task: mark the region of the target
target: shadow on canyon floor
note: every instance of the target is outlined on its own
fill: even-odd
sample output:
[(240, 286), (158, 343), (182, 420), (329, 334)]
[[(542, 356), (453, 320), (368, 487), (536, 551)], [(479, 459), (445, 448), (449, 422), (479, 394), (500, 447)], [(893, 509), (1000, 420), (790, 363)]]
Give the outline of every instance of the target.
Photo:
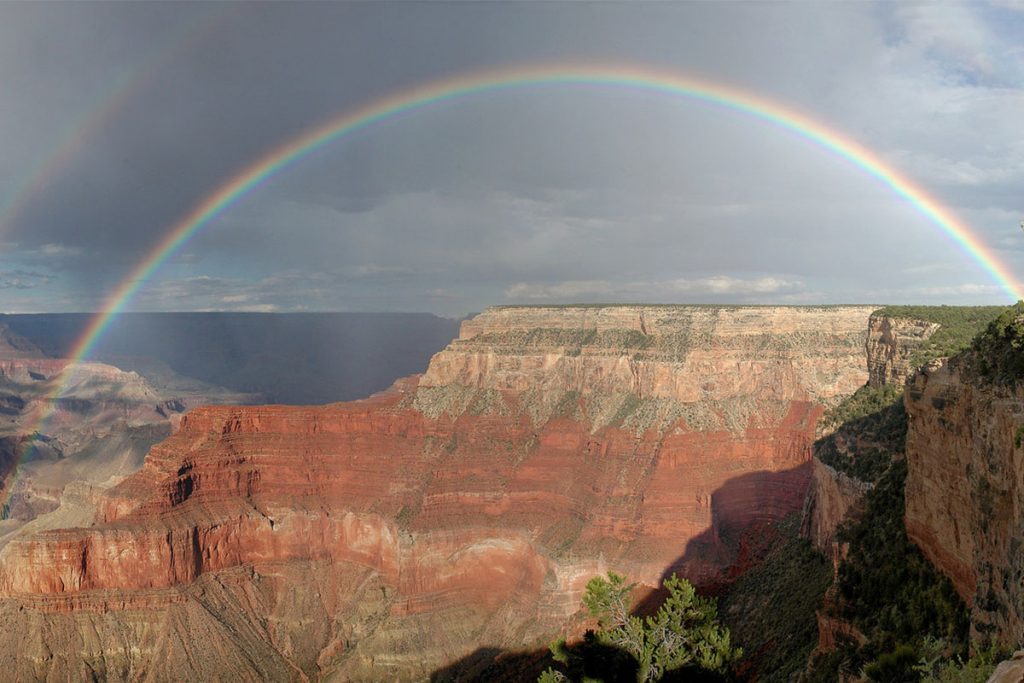
[[(516, 652), (505, 651), (495, 648), (479, 648), (475, 652), (432, 674), (430, 679), (431, 683), (461, 683), (483, 681), (536, 681), (543, 671), (552, 665), (560, 669), (547, 650)], [(630, 654), (621, 649), (599, 644), (591, 640), (592, 635), (589, 631), (583, 641), (567, 647), (574, 662), (567, 670), (568, 681), (601, 680), (607, 683), (635, 683), (639, 663)], [(728, 680), (722, 676), (691, 668), (681, 668), (666, 673), (660, 680), (664, 683), (723, 683)]]
[[(801, 509), (811, 473), (811, 462), (780, 472), (763, 471), (746, 474), (729, 480), (711, 495), (712, 526), (687, 543), (683, 553), (663, 571), (662, 582), (676, 572), (684, 576), (695, 570), (706, 575), (693, 581), (702, 594), (721, 595), (735, 579), (757, 563), (772, 543), (772, 535), (763, 532), (772, 524)], [(549, 666), (565, 669), (555, 662), (547, 648), (532, 650), (512, 650), (483, 646), (470, 654), (432, 673), (431, 683), (466, 683), (498, 680), (532, 682)], [(581, 657), (585, 664), (570, 671), (570, 681), (583, 680), (583, 676), (602, 679), (607, 683), (634, 682), (637, 663), (628, 653), (584, 640), (568, 646), (573, 654)], [(667, 682), (685, 682), (724, 681), (723, 677), (692, 670), (671, 671), (660, 680)], [(651, 592), (635, 606), (633, 613), (641, 616), (655, 613), (668, 594), (662, 588)], [(708, 574), (709, 562), (721, 562), (724, 568), (713, 581)]]

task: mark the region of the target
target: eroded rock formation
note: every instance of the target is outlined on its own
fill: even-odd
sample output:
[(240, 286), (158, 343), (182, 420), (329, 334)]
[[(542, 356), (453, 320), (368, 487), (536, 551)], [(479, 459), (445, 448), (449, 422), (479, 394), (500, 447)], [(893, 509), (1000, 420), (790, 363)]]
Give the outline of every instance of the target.
[(368, 400), (320, 407), (204, 407), (189, 412), (174, 435), (151, 450), (141, 471), (106, 492), (81, 491), (75, 528), (44, 528), (11, 541), (0, 555), (0, 665), (24, 678), (94, 676), (116, 680), (205, 680), (229, 670), (237, 680), (302, 680), (417, 679), (481, 646), (532, 647), (543, 644), (577, 608), (582, 588), (591, 576), (612, 567), (650, 585), (674, 568), (699, 581), (714, 579), (734, 558), (729, 540), (752, 523), (778, 518), (801, 508), (810, 474), (809, 454), (822, 408), (865, 383), (864, 344), (869, 308), (613, 307), (495, 308), (465, 323), (459, 338), (434, 358), (426, 372)]
[[(838, 527), (854, 511), (871, 484), (859, 480), (823, 463), (816, 457), (813, 462), (811, 482), (804, 510), (801, 533), (837, 565), (846, 551), (834, 540)], [(869, 378), (868, 383), (873, 389), (888, 386), (902, 387), (910, 370), (909, 360), (913, 351), (939, 329), (938, 324), (922, 320), (891, 317), (874, 313), (869, 317), (865, 354)], [(880, 446), (854, 424), (835, 431), (835, 425), (824, 432), (816, 445), (819, 457), (825, 457), (825, 451), (832, 451), (840, 457), (855, 460), (860, 449)]]
[(1024, 423), (1024, 389), (992, 382), (972, 371), (969, 356), (960, 356), (946, 362), (936, 362), (920, 370), (906, 387), (905, 404), (910, 417), (907, 439), (906, 525), (908, 534), (940, 571), (948, 575), (972, 611), (972, 621), (983, 633), (990, 632), (1003, 644), (1016, 645), (1024, 635), (1024, 515), (1020, 514), (1024, 500), (1021, 427)]
[(4, 502), (0, 533), (0, 547), (27, 522), (58, 507), (64, 487), (71, 481), (82, 480), (92, 484), (110, 483), (140, 468), (148, 447), (170, 435), (171, 422), (199, 403), (245, 400), (246, 396), (193, 382), (193, 388), (181, 391), (158, 387), (135, 372), (128, 372), (104, 363), (79, 361), (67, 374), (68, 360), (47, 357), (28, 341), (0, 325), (0, 488)]
[(916, 368), (912, 366), (910, 360), (913, 353), (917, 349), (941, 327), (938, 323), (918, 319), (880, 315), (871, 315), (866, 349), (868, 361), (869, 382), (872, 387), (880, 387), (886, 385), (902, 386), (908, 377)]
[(812, 458), (812, 476), (805, 504), (802, 522), (801, 534), (829, 557), (836, 569), (845, 555), (845, 550), (836, 538), (837, 529), (860, 501), (870, 485), (824, 464), (816, 458)]

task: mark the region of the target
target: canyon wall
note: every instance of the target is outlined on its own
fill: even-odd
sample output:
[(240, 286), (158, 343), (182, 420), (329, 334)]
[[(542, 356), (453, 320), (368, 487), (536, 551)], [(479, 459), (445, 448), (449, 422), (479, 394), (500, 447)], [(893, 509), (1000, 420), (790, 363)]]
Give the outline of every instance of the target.
[(0, 554), (0, 663), (23, 678), (95, 676), (109, 680), (208, 680), (229, 670), (237, 680), (415, 680), (479, 647), (542, 647), (577, 609), (584, 584), (594, 575), (612, 568), (651, 586), (675, 569), (699, 582), (716, 580), (735, 558), (734, 539), (743, 531), (801, 509), (811, 474), (810, 453), (822, 409), (866, 383), (865, 334), (870, 307), (770, 307), (580, 306), (494, 308), (463, 324), (460, 337), (433, 358), (427, 371), (367, 400), (317, 407), (202, 407), (189, 412), (172, 436), (151, 450), (141, 471), (107, 491), (85, 491), (65, 518), (78, 526), (39, 523), (35, 532), (11, 540)]
[(836, 538), (838, 527), (853, 512), (865, 493), (870, 489), (870, 485), (824, 464), (818, 458), (812, 458), (812, 476), (804, 506), (802, 518), (801, 535), (809, 540), (830, 559), (836, 569), (845, 555), (845, 550)]
[(941, 327), (938, 323), (912, 318), (876, 315), (870, 317), (866, 349), (868, 362), (869, 384), (873, 387), (881, 387), (887, 385), (902, 386), (908, 377), (916, 368), (912, 366), (910, 361), (912, 354)]
[(1020, 440), (1024, 423), (1024, 390), (1015, 385), (990, 381), (975, 372), (972, 353), (935, 363), (918, 370), (906, 388), (905, 403), (910, 419), (907, 439), (906, 526), (908, 534), (934, 564), (949, 577), (970, 608), (977, 635), (991, 635), (1005, 645), (1017, 646), (1024, 638), (1024, 470), (1024, 451)]
[[(871, 487), (871, 483), (861, 481), (822, 462), (830, 454), (852, 461), (856, 460), (859, 451), (880, 448), (890, 449), (891, 444), (879, 444), (867, 426), (862, 424), (844, 425), (831, 424), (819, 431), (820, 439), (816, 442), (812, 470), (813, 474), (804, 508), (801, 533), (832, 560), (836, 567), (846, 552), (836, 540), (837, 530)], [(911, 371), (910, 360), (912, 353), (939, 329), (938, 323), (874, 313), (869, 316), (865, 350), (868, 384), (871, 388), (902, 387)]]
[(70, 372), (64, 373), (71, 360), (46, 357), (36, 346), (0, 325), (0, 489), (3, 499), (0, 527), (0, 548), (29, 521), (58, 507), (65, 486), (71, 481), (84, 480), (95, 485), (109, 484), (139, 469), (150, 446), (170, 435), (172, 422), (193, 407), (202, 403), (244, 401), (248, 396), (189, 381), (187, 388), (157, 386), (135, 372), (127, 372), (108, 364), (89, 361), (75, 362)]

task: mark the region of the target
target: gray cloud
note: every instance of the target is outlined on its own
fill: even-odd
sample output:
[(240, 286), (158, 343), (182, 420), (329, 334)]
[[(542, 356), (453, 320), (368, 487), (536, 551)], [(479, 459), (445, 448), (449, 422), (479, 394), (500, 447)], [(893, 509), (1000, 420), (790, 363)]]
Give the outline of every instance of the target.
[(53, 277), (43, 273), (21, 270), (12, 270), (10, 271), (0, 271), (0, 289), (7, 289), (26, 290), (35, 288), (45, 284), (51, 280)]
[(790, 297), (809, 294), (801, 281), (778, 276), (767, 276), (743, 280), (725, 274), (696, 279), (679, 279), (662, 281), (618, 282), (603, 280), (578, 280), (549, 283), (516, 283), (505, 289), (504, 294), (507, 299), (518, 302), (539, 301), (632, 301), (651, 300), (660, 301), (671, 300), (681, 295), (716, 299), (723, 296), (733, 297), (741, 301), (757, 301), (768, 295), (774, 297), (783, 295)]
[[(307, 127), (412, 85), (480, 68), (530, 62), (635, 63), (733, 84), (801, 111), (858, 140), (953, 210), (1016, 272), (1024, 271), (1021, 190), (1024, 185), (1024, 46), (1024, 14), (1012, 3), (877, 4), (861, 3), (520, 3), (78, 4), (0, 4), (0, 133), (7, 142), (0, 163), (0, 212), (0, 238), (4, 268), (44, 273), (29, 289), (7, 288), (9, 310), (93, 310), (184, 215), (234, 173)], [(996, 302), (1007, 297), (945, 236), (896, 194), (847, 161), (787, 131), (734, 111), (628, 88), (540, 87), (481, 94), (422, 108), (335, 142), (271, 178), (226, 211), (146, 283), (131, 309), (426, 310), (457, 314), (516, 299)]]

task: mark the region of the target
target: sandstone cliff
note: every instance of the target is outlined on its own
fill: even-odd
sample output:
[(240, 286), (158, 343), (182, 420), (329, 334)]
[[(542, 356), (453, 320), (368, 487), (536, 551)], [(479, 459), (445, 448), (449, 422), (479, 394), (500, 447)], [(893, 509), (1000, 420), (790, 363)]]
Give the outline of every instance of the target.
[[(878, 451), (880, 447), (890, 451), (892, 444), (880, 444), (871, 433), (875, 430), (856, 407), (856, 401), (847, 401), (858, 420), (857, 424), (844, 425), (838, 416), (829, 423), (826, 419), (820, 439), (816, 442), (813, 475), (804, 508), (801, 533), (838, 565), (845, 552), (835, 540), (836, 529), (853, 512), (866, 491), (871, 487), (870, 478), (866, 481), (838, 469), (835, 465), (842, 463), (852, 466), (868, 452)], [(910, 318), (885, 315), (875, 312), (869, 316), (864, 355), (868, 378), (867, 388), (857, 393), (895, 391), (895, 387), (902, 387), (910, 368), (909, 361), (912, 353), (940, 327), (937, 323)], [(902, 452), (902, 443), (894, 451)]]
[[(118, 680), (207, 680), (230, 669), (237, 680), (345, 680), (416, 679), (480, 646), (521, 647), (542, 645), (577, 608), (584, 583), (609, 567), (653, 585), (666, 570), (679, 569), (698, 581), (714, 579), (734, 557), (729, 540), (754, 523), (780, 518), (801, 508), (810, 474), (810, 450), (823, 407), (865, 383), (864, 344), (869, 308), (609, 307), (495, 308), (464, 324), (460, 338), (435, 357), (424, 375), (367, 400), (321, 407), (198, 408), (187, 415), (174, 435), (152, 449), (142, 470), (105, 493), (90, 491), (95, 523), (70, 529), (51, 525), (11, 541), (0, 555), (0, 665), (24, 678), (95, 676)], [(89, 524), (89, 515), (67, 513), (78, 524)]]
[[(70, 361), (47, 357), (29, 342), (0, 326), (0, 487), (4, 502), (0, 527), (0, 547), (27, 521), (58, 507), (64, 486), (75, 479), (99, 485), (137, 471), (148, 448), (170, 434), (171, 422), (196, 404), (227, 400), (238, 401), (247, 397), (206, 386), (195, 386), (183, 391), (158, 388), (135, 372), (127, 372), (105, 363), (77, 362), (69, 373), (62, 373)], [(58, 383), (61, 387), (60, 396), (53, 396)]]
[(973, 624), (983, 634), (989, 631), (1005, 644), (1018, 644), (1024, 636), (1024, 544), (1024, 518), (1021, 514), (1023, 499), (1020, 427), (1024, 422), (1024, 389), (986, 381), (971, 370), (969, 355), (923, 368), (913, 377), (904, 397), (911, 422), (907, 439), (906, 527), (909, 535), (932, 562), (952, 580), (958, 592), (971, 607)]
[(887, 385), (902, 386), (911, 372), (915, 369), (911, 364), (911, 356), (930, 337), (941, 327), (938, 323), (920, 319), (882, 315), (872, 315), (870, 319), (866, 349), (870, 385), (877, 388)]
[(859, 480), (824, 464), (818, 458), (812, 458), (812, 476), (804, 506), (802, 521), (801, 534), (811, 541), (813, 545), (827, 555), (836, 569), (846, 553), (836, 539), (837, 528), (854, 510), (866, 491), (870, 489), (870, 484)]

